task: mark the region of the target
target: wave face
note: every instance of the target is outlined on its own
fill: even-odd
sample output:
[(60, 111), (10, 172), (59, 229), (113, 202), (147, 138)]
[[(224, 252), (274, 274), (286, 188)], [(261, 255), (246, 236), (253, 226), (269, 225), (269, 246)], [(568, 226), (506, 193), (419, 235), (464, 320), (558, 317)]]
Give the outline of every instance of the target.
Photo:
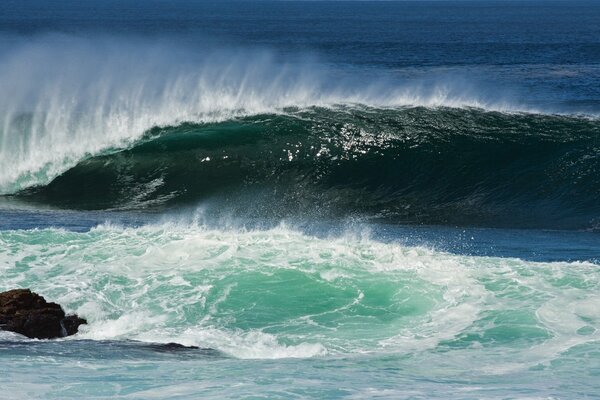
[(319, 218), (355, 217), (400, 222), (496, 226), (595, 229), (600, 209), (599, 124), (597, 119), (513, 112), (527, 108), (507, 105), (489, 95), (483, 96), (462, 80), (399, 82), (390, 78), (391, 73), (345, 70), (313, 60), (284, 57), (268, 51), (179, 43), (106, 37), (76, 38), (57, 34), (0, 42), (0, 92), (12, 94), (0, 99), (0, 193), (33, 202), (78, 209), (148, 209), (201, 205), (213, 213), (250, 217), (292, 218), (297, 216)]
[(383, 109), (356, 107), (288, 109), (286, 114), (268, 114), (236, 118), (224, 122), (199, 124), (185, 123), (173, 127), (153, 128), (136, 144), (130, 148), (87, 158), (45, 186), (20, 192), (20, 197), (63, 207), (87, 209), (138, 209), (203, 204), (209, 210), (249, 217), (365, 217), (389, 221), (448, 224), (592, 229), (597, 226), (600, 213), (600, 121), (564, 116), (489, 112), (478, 109), (422, 108)]

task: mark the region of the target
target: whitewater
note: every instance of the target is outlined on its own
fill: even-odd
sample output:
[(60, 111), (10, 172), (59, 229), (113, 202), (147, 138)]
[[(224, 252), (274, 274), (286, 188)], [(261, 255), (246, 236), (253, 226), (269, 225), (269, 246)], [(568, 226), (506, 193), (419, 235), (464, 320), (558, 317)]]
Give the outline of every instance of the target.
[[(600, 370), (600, 360), (596, 358), (600, 275), (596, 264), (589, 262), (530, 262), (514, 258), (460, 256), (430, 248), (372, 240), (365, 230), (352, 230), (337, 236), (314, 236), (283, 225), (266, 230), (205, 228), (201, 226), (166, 223), (135, 228), (103, 225), (81, 233), (57, 229), (0, 232), (1, 290), (17, 287), (32, 287), (90, 321), (77, 336), (56, 343), (16, 340), (4, 333), (0, 347), (11, 352), (13, 380), (2, 383), (18, 393), (35, 396), (48, 389), (57, 395), (79, 394), (77, 387), (47, 388), (26, 378), (34, 372), (25, 360), (35, 356), (42, 365), (55, 362), (52, 347), (61, 346), (61, 358), (82, 357), (85, 367), (106, 375), (108, 367), (118, 374), (130, 374), (147, 362), (176, 363), (184, 374), (231, 364), (233, 360), (312, 359), (335, 364), (353, 360), (344, 370), (363, 363), (388, 365), (398, 386), (384, 396), (399, 396), (424, 364), (440, 365), (441, 369), (427, 372), (430, 379), (461, 385), (463, 379), (482, 383), (492, 377), (541, 379), (546, 370), (575, 374), (586, 365), (586, 374)], [(159, 390), (148, 383), (138, 386), (136, 398), (196, 393), (197, 387), (164, 382)], [(183, 350), (173, 355), (143, 344), (174, 342), (206, 349), (197, 353)], [(303, 379), (316, 379), (298, 371), (284, 390), (301, 390)], [(344, 386), (359, 397), (367, 395), (360, 379)], [(60, 367), (75, 381), (80, 373), (75, 365)], [(101, 390), (104, 395), (123, 395), (122, 388), (112, 386)], [(534, 390), (541, 396), (558, 388), (545, 384)], [(206, 394), (223, 393), (214, 388), (206, 388)], [(430, 397), (438, 397), (435, 392), (422, 385)], [(260, 362), (251, 368), (273, 368)], [(247, 371), (241, 363), (245, 375), (265, 372)], [(583, 357), (587, 360), (583, 365), (575, 361)], [(27, 392), (17, 388), (27, 383)]]
[[(573, 347), (593, 343), (598, 339), (596, 308), (600, 297), (595, 293), (600, 283), (596, 265), (588, 262), (544, 263), (489, 257), (463, 257), (426, 248), (374, 242), (359, 232), (332, 238), (317, 238), (283, 226), (265, 230), (220, 230), (164, 224), (134, 229), (103, 225), (81, 234), (55, 229), (24, 232), (3, 232), (0, 238), (3, 247), (2, 262), (23, 267), (4, 269), (2, 289), (33, 286), (90, 320), (77, 339), (126, 339), (210, 347), (239, 358), (313, 357), (328, 354), (394, 352), (409, 354), (444, 348), (479, 348), (468, 356), (488, 370), (523, 369), (548, 362)], [(481, 350), (508, 335), (514, 335), (522, 342), (536, 344), (528, 349), (508, 349), (502, 360), (491, 362)]]

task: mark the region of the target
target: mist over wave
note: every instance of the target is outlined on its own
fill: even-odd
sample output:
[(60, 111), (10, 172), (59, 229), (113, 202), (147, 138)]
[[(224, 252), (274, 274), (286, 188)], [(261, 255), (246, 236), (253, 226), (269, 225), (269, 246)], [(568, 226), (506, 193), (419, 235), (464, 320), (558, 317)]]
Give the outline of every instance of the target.
[(379, 107), (426, 106), (475, 107), (502, 110), (522, 110), (526, 108), (484, 95), (466, 80), (427, 82), (417, 80), (406, 83), (394, 82), (388, 72), (375, 73), (372, 79), (356, 78), (351, 71), (341, 71), (310, 56), (284, 57), (268, 50), (230, 47), (212, 45), (194, 46), (168, 39), (154, 40), (148, 38), (97, 36), (78, 37), (49, 34), (27, 38), (11, 37), (5, 40), (0, 52), (0, 90), (11, 95), (0, 98), (0, 194), (12, 193), (27, 187), (46, 184), (81, 160), (111, 149), (127, 147), (138, 140), (151, 128), (188, 122), (210, 122), (226, 120), (236, 116), (280, 112), (287, 107), (329, 106), (341, 104), (360, 104)]

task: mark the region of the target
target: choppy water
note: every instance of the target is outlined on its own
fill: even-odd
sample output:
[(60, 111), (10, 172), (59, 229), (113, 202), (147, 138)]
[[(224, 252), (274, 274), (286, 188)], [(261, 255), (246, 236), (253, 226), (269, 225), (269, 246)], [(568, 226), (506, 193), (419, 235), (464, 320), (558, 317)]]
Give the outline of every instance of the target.
[[(137, 228), (102, 225), (85, 232), (52, 229), (1, 232), (2, 288), (32, 287), (90, 320), (79, 335), (59, 342), (27, 341), (3, 334), (2, 357), (9, 373), (2, 380), (23, 395), (67, 396), (71, 395), (147, 397), (210, 395), (235, 397), (259, 393), (272, 397), (307, 396), (328, 397), (417, 396), (445, 398), (449, 386), (455, 397), (538, 396), (593, 394), (600, 388), (594, 383), (600, 370), (597, 341), (600, 274), (596, 263), (588, 261), (529, 261), (517, 258), (454, 254), (421, 246), (370, 239), (361, 231), (319, 237), (285, 227), (257, 230), (216, 229), (168, 224), (152, 224)], [(143, 343), (173, 343), (198, 346), (212, 350), (163, 350)], [(51, 384), (54, 374), (60, 374), (61, 385)], [(588, 251), (598, 252), (592, 241)]]
[[(600, 219), (600, 7), (595, 2), (192, 2), (58, 2), (52, 6), (38, 1), (6, 1), (0, 7), (0, 90), (0, 130), (0, 290), (26, 286), (89, 320), (76, 336), (54, 341), (29, 340), (11, 333), (0, 333), (0, 398), (566, 398), (600, 398), (600, 241), (598, 234)], [(170, 342), (199, 348), (178, 348)]]

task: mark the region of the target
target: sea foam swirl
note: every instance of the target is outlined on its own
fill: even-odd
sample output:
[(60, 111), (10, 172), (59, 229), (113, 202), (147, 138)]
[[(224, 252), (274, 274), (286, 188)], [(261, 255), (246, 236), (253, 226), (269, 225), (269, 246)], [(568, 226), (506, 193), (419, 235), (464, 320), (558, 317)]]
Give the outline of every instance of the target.
[(150, 342), (170, 342), (209, 347), (238, 358), (281, 358), (368, 353), (421, 354), (451, 352), (456, 360), (466, 360), (491, 373), (530, 367), (555, 360), (570, 349), (598, 341), (598, 314), (600, 278), (597, 265), (584, 262), (537, 263), (516, 259), (454, 255), (425, 248), (378, 242), (355, 234), (318, 238), (282, 226), (267, 230), (218, 230), (192, 226), (165, 224), (132, 228), (103, 225), (82, 234), (55, 229), (0, 232), (0, 270), (4, 276), (0, 288), (29, 287), (87, 318), (90, 324), (74, 339), (122, 340), (132, 339)]

